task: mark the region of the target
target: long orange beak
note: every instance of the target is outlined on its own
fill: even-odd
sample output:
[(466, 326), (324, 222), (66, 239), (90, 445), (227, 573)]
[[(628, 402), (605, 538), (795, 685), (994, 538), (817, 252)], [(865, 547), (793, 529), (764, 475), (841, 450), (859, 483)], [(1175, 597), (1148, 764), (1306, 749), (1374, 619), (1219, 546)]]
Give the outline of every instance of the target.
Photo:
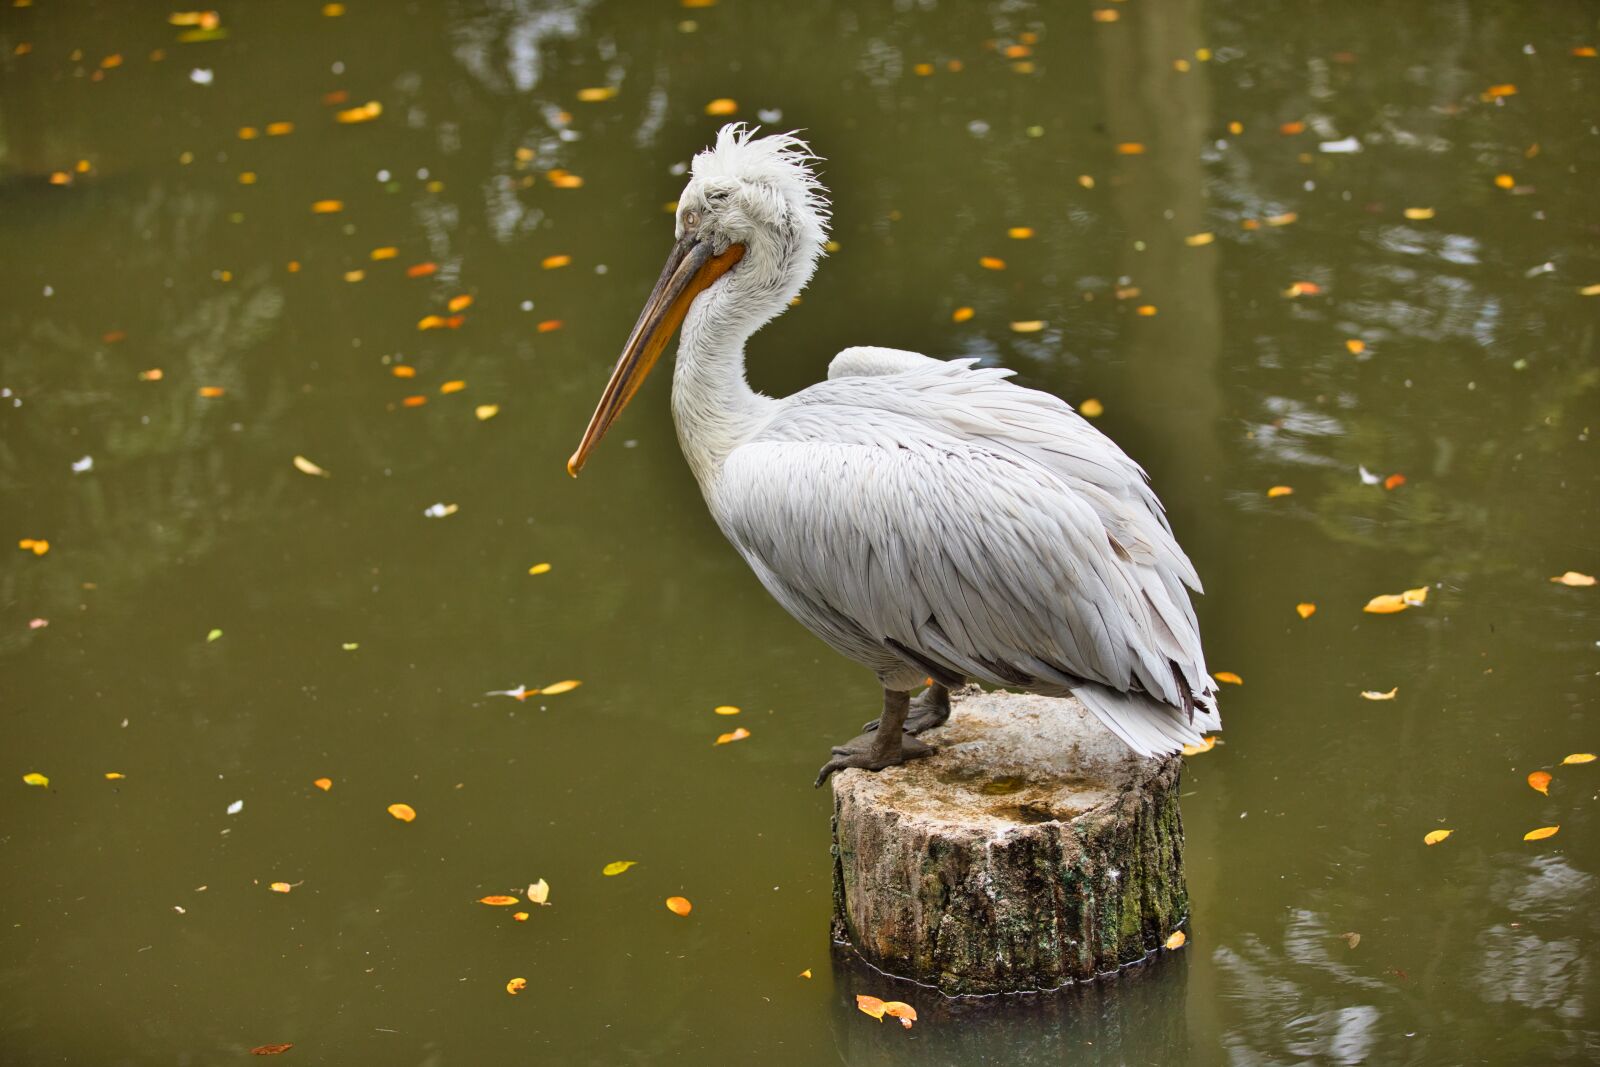
[(676, 243), (614, 369), (578, 447), (566, 464), (569, 475), (576, 477), (591, 452), (639, 388), (685, 316), (694, 299), (738, 262), (746, 250), (742, 244), (731, 244), (722, 254), (714, 254), (711, 246), (688, 233)]

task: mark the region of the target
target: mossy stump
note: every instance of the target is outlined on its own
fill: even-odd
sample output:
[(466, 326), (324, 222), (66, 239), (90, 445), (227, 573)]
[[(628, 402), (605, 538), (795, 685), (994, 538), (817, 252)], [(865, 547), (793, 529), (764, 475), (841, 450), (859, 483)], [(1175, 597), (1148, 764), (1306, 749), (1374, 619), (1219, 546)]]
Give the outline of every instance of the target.
[(1134, 755), (1077, 701), (968, 689), (957, 693), (950, 722), (922, 736), (939, 749), (935, 755), (876, 773), (850, 769), (833, 776), (834, 937), (889, 974), (931, 985), (950, 995), (1047, 989), (1113, 972), (1153, 955), (1188, 916), (1178, 798), (1181, 758), (1147, 759)]

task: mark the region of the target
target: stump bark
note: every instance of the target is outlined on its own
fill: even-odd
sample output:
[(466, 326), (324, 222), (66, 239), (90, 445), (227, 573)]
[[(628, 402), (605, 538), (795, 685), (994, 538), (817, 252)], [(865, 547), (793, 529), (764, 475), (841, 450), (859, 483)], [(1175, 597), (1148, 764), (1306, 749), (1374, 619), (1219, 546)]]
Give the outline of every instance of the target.
[(950, 722), (922, 736), (938, 748), (936, 755), (878, 772), (847, 770), (834, 776), (834, 937), (889, 974), (935, 986), (950, 995), (1046, 989), (1116, 971), (1153, 955), (1188, 916), (1178, 797), (1181, 756), (1147, 760), (1133, 754), (1075, 700), (968, 689), (957, 693)]

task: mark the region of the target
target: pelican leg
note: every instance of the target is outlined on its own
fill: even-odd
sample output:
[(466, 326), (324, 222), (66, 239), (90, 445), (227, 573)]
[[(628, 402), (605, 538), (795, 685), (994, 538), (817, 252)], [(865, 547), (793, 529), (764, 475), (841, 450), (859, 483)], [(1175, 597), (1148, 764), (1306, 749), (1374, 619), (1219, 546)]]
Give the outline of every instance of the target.
[(910, 705), (909, 692), (885, 690), (882, 716), (879, 721), (881, 728), (867, 731), (845, 743), (832, 749), (832, 758), (822, 768), (814, 784), (820, 787), (833, 772), (851, 767), (876, 770), (932, 754), (934, 749), (904, 730)]
[[(934, 682), (911, 701), (908, 715), (904, 725), (904, 732), (911, 734), (918, 734), (941, 725), (949, 719), (951, 712), (950, 689), (942, 684)], [(870, 732), (878, 729), (880, 720), (874, 719), (863, 725), (863, 732)]]

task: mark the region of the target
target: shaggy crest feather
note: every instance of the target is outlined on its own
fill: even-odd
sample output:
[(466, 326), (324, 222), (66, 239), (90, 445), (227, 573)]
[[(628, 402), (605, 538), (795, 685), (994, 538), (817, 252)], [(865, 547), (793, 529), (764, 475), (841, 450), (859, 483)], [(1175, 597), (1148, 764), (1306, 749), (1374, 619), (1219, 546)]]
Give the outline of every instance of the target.
[(825, 239), (832, 209), (826, 192), (811, 165), (823, 161), (795, 131), (758, 136), (760, 128), (738, 122), (724, 125), (719, 131), (715, 145), (697, 153), (691, 165), (692, 177), (703, 179), (721, 178), (767, 186), (782, 193), (792, 206), (815, 219)]

